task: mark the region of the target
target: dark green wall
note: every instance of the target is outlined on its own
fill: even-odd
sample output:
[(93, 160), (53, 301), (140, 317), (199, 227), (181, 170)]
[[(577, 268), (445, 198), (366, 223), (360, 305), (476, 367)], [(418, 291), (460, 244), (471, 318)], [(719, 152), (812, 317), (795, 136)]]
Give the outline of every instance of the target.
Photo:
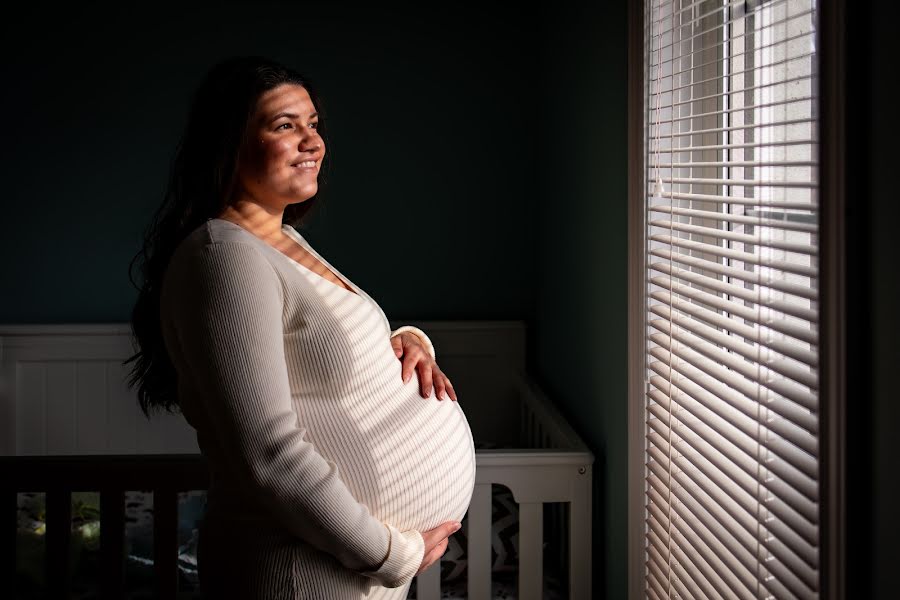
[(531, 343), (536, 377), (594, 452), (593, 571), (594, 597), (625, 598), (627, 591), (627, 205), (627, 107), (626, 2), (578, 4), (574, 6), (557, 4), (548, 19), (542, 54), (547, 117), (552, 126), (541, 146), (548, 161), (539, 198), (538, 235), (540, 246), (534, 292), (537, 299), (537, 313)]
[(390, 318), (530, 318), (533, 314), (533, 267), (535, 251), (536, 153), (546, 118), (535, 111), (533, 62), (538, 50), (529, 20), (480, 11), (476, 18), (462, 10), (400, 11), (370, 8), (329, 8), (329, 3), (250, 3), (188, 10), (145, 8), (95, 9), (62, 5), (44, 14), (18, 11), (2, 23), (4, 144), (2, 148), (5, 195), (0, 252), (8, 258), (0, 286), (0, 323), (126, 321), (136, 294), (127, 277), (128, 264), (164, 189), (169, 163), (182, 128), (191, 91), (212, 62), (232, 54), (263, 54), (285, 62), (314, 79), (324, 97), (330, 125), (332, 166), (327, 201), (309, 225), (308, 238), (321, 253), (380, 302)]
[[(900, 536), (900, 516), (897, 509), (900, 488), (896, 458), (898, 434), (900, 430), (900, 387), (896, 376), (900, 360), (900, 247), (896, 230), (900, 222), (900, 205), (895, 148), (900, 138), (900, 120), (897, 109), (896, 88), (884, 73), (895, 72), (898, 55), (894, 20), (884, 18), (886, 12), (872, 11), (868, 17), (872, 27), (869, 90), (869, 128), (871, 132), (869, 177), (872, 185), (870, 196), (874, 206), (869, 220), (872, 236), (868, 249), (873, 265), (869, 287), (873, 338), (871, 346), (873, 361), (872, 373), (873, 385), (872, 438), (861, 460), (871, 460), (874, 474), (871, 485), (871, 511), (864, 511), (873, 519), (866, 529), (873, 532), (871, 579), (873, 583), (873, 597), (888, 598), (896, 594), (897, 584), (894, 570), (900, 557), (896, 543)], [(864, 402), (864, 397), (853, 400)]]
[(900, 426), (900, 391), (896, 380), (900, 358), (900, 247), (896, 228), (900, 222), (900, 196), (897, 185), (896, 147), (900, 134), (894, 80), (898, 56), (893, 15), (897, 6), (881, 0), (858, 3), (849, 3), (847, 18), (848, 37), (847, 104), (848, 125), (847, 224), (849, 237), (848, 258), (848, 440), (848, 598), (897, 598), (895, 572), (900, 555), (897, 549), (900, 527), (897, 506), (900, 490), (898, 483), (897, 443)]

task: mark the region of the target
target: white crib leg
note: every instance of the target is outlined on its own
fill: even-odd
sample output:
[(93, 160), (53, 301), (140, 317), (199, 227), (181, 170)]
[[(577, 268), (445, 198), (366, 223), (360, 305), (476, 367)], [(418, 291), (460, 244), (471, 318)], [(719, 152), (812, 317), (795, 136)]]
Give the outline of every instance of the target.
[(468, 600), (491, 600), (491, 501), (492, 483), (475, 484), (472, 498), (468, 510), (467, 531), (468, 543), (467, 552), (468, 584)]
[(439, 559), (424, 571), (417, 576), (417, 591), (416, 596), (417, 600), (440, 600), (440, 576), (441, 572)]
[(519, 533), (518, 542), (519, 550), (518, 599), (523, 600), (541, 600), (543, 595), (543, 502), (521, 502), (519, 506)]
[(592, 592), (591, 570), (592, 566), (592, 550), (591, 545), (592, 531), (591, 512), (592, 508), (591, 467), (586, 465), (584, 472), (573, 481), (573, 496), (570, 506), (569, 554), (570, 558), (569, 577), (570, 599), (575, 600), (590, 600)]

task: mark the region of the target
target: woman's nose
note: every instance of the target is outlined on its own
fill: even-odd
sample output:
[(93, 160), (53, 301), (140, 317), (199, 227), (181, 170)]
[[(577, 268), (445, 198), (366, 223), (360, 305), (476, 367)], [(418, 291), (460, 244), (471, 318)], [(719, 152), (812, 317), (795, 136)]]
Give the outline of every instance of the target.
[(307, 152), (318, 153), (321, 149), (321, 142), (311, 137), (312, 138), (307, 138), (300, 142), (298, 149), (302, 152)]

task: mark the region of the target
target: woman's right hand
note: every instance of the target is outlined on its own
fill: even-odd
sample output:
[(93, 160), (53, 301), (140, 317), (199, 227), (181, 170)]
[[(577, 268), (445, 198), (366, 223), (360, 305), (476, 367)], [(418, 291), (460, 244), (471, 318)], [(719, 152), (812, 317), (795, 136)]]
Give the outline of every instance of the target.
[(448, 521), (432, 529), (421, 533), (425, 543), (424, 557), (421, 565), (415, 575), (418, 575), (428, 568), (444, 554), (448, 545), (448, 538), (459, 529), (460, 525), (454, 521)]

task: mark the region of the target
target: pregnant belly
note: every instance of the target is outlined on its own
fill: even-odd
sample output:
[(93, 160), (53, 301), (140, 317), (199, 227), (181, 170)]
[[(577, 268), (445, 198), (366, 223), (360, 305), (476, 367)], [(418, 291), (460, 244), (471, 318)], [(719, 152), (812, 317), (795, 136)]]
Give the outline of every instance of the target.
[(463, 519), (471, 500), (475, 477), (475, 454), (472, 434), (461, 406), (448, 398), (439, 402), (432, 390), (430, 398), (421, 398), (417, 372), (404, 384), (401, 379), (399, 359), (395, 368), (373, 380), (365, 393), (353, 393), (337, 398), (297, 401), (301, 426), (307, 429), (306, 437), (326, 459), (337, 465), (339, 475), (356, 499), (367, 506), (374, 516), (399, 528), (426, 531), (446, 521)]

